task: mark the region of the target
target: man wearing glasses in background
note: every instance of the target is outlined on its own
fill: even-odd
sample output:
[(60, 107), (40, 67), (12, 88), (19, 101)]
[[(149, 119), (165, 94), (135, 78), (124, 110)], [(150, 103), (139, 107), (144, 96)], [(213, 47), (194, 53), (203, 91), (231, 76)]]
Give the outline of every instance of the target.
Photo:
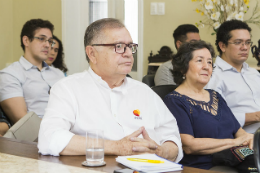
[(86, 56), (90, 66), (87, 71), (73, 75), (56, 83), (52, 88), (49, 101), (48, 106), (40, 127), (38, 148), (41, 154), (48, 154), (56, 156), (63, 155), (86, 155), (86, 131), (96, 129), (102, 129), (104, 132), (105, 144), (105, 155), (130, 155), (144, 153), (155, 153), (162, 157), (178, 162), (183, 157), (180, 137), (176, 121), (163, 102), (158, 95), (151, 90), (148, 86), (140, 82), (127, 77), (126, 76), (131, 70), (133, 63), (133, 54), (136, 53), (138, 45), (133, 42), (129, 32), (121, 22), (116, 19), (107, 18), (93, 22), (86, 30), (84, 40)]
[(248, 59), (249, 51), (251, 48), (252, 43), (251, 38), (251, 28), (244, 22), (236, 20), (231, 20), (223, 23), (219, 28), (217, 32), (216, 39), (216, 45), (219, 52), (220, 56), (217, 57), (214, 65), (216, 66), (213, 71), (212, 77), (209, 82), (206, 88), (213, 89), (220, 93), (227, 103), (233, 113), (242, 127), (249, 133), (254, 133), (260, 126), (260, 75), (258, 71), (250, 67), (245, 61)]
[(11, 65), (0, 71), (0, 104), (3, 110), (10, 120), (13, 125), (15, 123), (30, 111), (34, 112), (41, 118), (43, 117), (48, 100), (49, 96), (49, 91), (53, 84), (60, 79), (64, 77), (63, 73), (56, 69), (47, 65), (44, 61), (48, 58), (47, 56), (50, 49), (54, 42), (52, 38), (54, 26), (50, 22), (46, 20), (38, 19), (33, 19), (26, 22), (23, 27), (21, 33), (20, 37), (21, 41), (21, 46), (24, 51), (24, 55), (20, 57), (19, 61), (12, 63)]

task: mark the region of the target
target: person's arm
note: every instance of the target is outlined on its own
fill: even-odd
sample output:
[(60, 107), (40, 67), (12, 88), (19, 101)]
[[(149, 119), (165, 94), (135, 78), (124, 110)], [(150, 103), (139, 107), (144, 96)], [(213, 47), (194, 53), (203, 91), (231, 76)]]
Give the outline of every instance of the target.
[(156, 151), (155, 152), (157, 155), (172, 161), (175, 161), (178, 155), (179, 151), (178, 146), (172, 141), (165, 141), (161, 146), (155, 143), (149, 136), (149, 135), (145, 129), (144, 129), (142, 134), (145, 140), (147, 140), (156, 145), (157, 145)]
[(247, 133), (244, 129), (240, 128), (235, 135), (235, 138), (241, 140), (239, 141), (243, 141), (242, 145), (249, 145), (247, 146), (251, 149), (253, 149), (253, 145), (254, 135), (255, 134)]
[[(157, 151), (158, 146), (154, 141), (150, 139), (148, 135), (143, 126), (141, 128), (129, 135), (120, 140), (117, 141), (107, 140), (104, 141), (104, 149), (105, 155), (131, 155), (145, 153), (156, 153)], [(81, 136), (75, 135), (71, 138), (71, 139), (67, 146), (58, 154), (63, 155), (85, 155), (86, 145), (86, 138)], [(139, 138), (137, 137), (141, 134), (146, 135), (146, 138), (148, 137), (149, 139), (145, 139)]]
[(185, 134), (181, 134), (183, 149), (186, 154), (190, 154), (203, 155), (212, 154), (229, 148), (243, 144), (246, 140), (243, 140), (243, 138), (229, 139), (224, 139), (204, 138), (195, 138), (191, 135)]
[(235, 135), (235, 139), (223, 139), (203, 138), (194, 138), (193, 136), (186, 134), (181, 134), (181, 136), (183, 144), (183, 148), (186, 154), (196, 154), (203, 155), (212, 154), (235, 146), (244, 145), (249, 145), (250, 150), (251, 149), (253, 148), (253, 134), (246, 133), (242, 128), (240, 128)]
[(15, 123), (25, 115), (27, 114), (27, 107), (25, 101), (23, 97), (13, 97), (15, 98), (10, 98), (3, 101), (0, 104), (3, 110), (13, 124)]
[(248, 113), (245, 114), (245, 126), (248, 125), (253, 124), (259, 122), (260, 122), (260, 111), (256, 112)]
[(24, 74), (20, 72), (20, 73), (13, 69), (12, 70), (8, 69), (10, 70), (6, 70), (6, 72), (1, 71), (0, 74), (0, 104), (3, 110), (8, 117), (12, 123), (15, 123), (27, 113), (27, 107), (23, 96), (23, 92), (22, 83), (24, 82), (25, 78)]
[(4, 122), (0, 122), (0, 136), (2, 136), (7, 132), (9, 128), (8, 124)]

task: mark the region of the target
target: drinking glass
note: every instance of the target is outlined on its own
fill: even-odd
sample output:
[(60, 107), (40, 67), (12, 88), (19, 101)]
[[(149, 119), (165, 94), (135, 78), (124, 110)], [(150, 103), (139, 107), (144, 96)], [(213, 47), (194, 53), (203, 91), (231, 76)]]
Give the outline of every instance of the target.
[(86, 159), (87, 165), (92, 166), (96, 166), (100, 165), (100, 166), (104, 164), (104, 140), (103, 131), (101, 130), (90, 130), (86, 132)]

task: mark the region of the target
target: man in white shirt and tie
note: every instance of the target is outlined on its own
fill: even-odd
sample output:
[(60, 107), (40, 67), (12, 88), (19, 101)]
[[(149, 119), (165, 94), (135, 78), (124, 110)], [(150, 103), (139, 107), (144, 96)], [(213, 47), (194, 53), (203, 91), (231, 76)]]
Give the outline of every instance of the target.
[(244, 22), (236, 20), (231, 20), (223, 23), (219, 28), (217, 32), (216, 39), (216, 45), (219, 52), (220, 56), (217, 57), (214, 65), (216, 66), (213, 71), (212, 77), (209, 82), (206, 88), (213, 89), (220, 93), (226, 101), (228, 105), (239, 122), (242, 127), (249, 133), (254, 133), (260, 126), (260, 75), (258, 71), (252, 68), (245, 62), (248, 58), (250, 48), (252, 44), (251, 37), (251, 28)]
[(56, 156), (63, 155), (85, 155), (86, 145), (85, 132), (92, 129), (101, 129), (104, 131), (105, 144), (105, 155), (129, 155), (145, 153), (155, 153), (162, 157), (178, 162), (183, 156), (180, 137), (178, 127), (175, 119), (158, 95), (151, 90), (148, 86), (140, 82), (127, 77), (126, 76), (131, 70), (133, 63), (133, 55), (136, 51), (138, 45), (134, 43), (128, 31), (122, 23), (116, 19), (107, 18), (96, 21), (89, 25), (85, 33), (84, 42), (87, 59), (90, 65), (89, 70), (76, 74), (72, 75), (54, 85), (51, 90), (49, 102), (43, 120), (42, 119), (39, 135), (38, 146), (40, 154), (48, 154)]

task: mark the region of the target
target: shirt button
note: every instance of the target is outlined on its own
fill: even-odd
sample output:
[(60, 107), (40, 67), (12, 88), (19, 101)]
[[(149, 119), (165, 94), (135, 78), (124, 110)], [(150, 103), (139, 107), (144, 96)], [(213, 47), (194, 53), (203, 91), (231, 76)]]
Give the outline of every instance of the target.
[(114, 114), (114, 117), (116, 117), (116, 114)]

